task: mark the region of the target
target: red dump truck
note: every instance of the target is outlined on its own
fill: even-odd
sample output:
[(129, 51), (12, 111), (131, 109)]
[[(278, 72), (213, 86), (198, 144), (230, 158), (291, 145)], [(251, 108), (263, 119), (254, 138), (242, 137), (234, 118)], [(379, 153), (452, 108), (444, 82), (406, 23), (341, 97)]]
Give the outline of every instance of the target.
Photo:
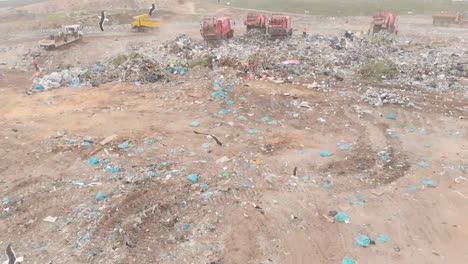
[(292, 28), (291, 17), (289, 16), (278, 14), (273, 14), (270, 19), (268, 24), (267, 33), (272, 37), (279, 37), (288, 36), (292, 35)]
[(207, 40), (226, 39), (234, 37), (234, 31), (231, 26), (231, 22), (230, 17), (223, 17), (217, 18), (213, 17), (211, 18), (206, 18), (202, 21), (200, 32), (203, 38)]
[(388, 32), (397, 34), (397, 30), (396, 25), (397, 16), (395, 14), (387, 12), (379, 12), (375, 14), (374, 14), (372, 18), (371, 27), (372, 33), (377, 33), (383, 30), (388, 31)]
[(246, 27), (248, 32), (251, 29), (257, 29), (266, 30), (267, 28), (267, 17), (264, 15), (259, 13), (249, 12), (246, 19), (245, 18), (244, 24)]

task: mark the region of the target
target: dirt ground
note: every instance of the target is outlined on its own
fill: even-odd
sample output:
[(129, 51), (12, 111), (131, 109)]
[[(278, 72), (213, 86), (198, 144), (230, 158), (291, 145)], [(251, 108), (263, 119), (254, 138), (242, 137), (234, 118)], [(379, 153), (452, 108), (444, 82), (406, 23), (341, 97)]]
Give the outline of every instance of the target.
[[(298, 85), (253, 81), (234, 86), (231, 96), (235, 102), (228, 114), (216, 115), (223, 108), (211, 98), (213, 80), (194, 74), (179, 77), (175, 86), (134, 85), (122, 83), (109, 83), (96, 87), (64, 88), (28, 95), (33, 73), (27, 54), (34, 51), (41, 32), (31, 29), (11, 32), (3, 39), (0, 75), (0, 177), (1, 189), (0, 248), (12, 244), (17, 255), (25, 258), (24, 263), (263, 263), (340, 263), (346, 255), (359, 263), (468, 263), (468, 253), (464, 245), (468, 237), (468, 147), (467, 96), (456, 92), (399, 91), (415, 104), (416, 108), (388, 105), (373, 107), (360, 100), (362, 84), (351, 80), (330, 91), (311, 90)], [(106, 33), (90, 32), (83, 42), (42, 55), (40, 65), (46, 70), (62, 65), (88, 64), (125, 51), (129, 44), (172, 39), (181, 32), (199, 39), (198, 18), (208, 12), (221, 13), (230, 12), (236, 20), (236, 33), (242, 34), (241, 16), (247, 11), (186, 3), (176, 6), (173, 11), (184, 10), (182, 22), (169, 22), (159, 32), (148, 34), (131, 33), (125, 26), (116, 26)], [(468, 28), (432, 28), (429, 17), (401, 17), (401, 37), (447, 45), (454, 40), (467, 42)], [(298, 28), (309, 24), (311, 33), (338, 34), (346, 27), (352, 30), (367, 30), (367, 17), (349, 18), (298, 18)], [(346, 212), (351, 223), (331, 222), (325, 216), (331, 211)], [(364, 248), (355, 244), (358, 234), (368, 235), (376, 243)], [(223, 145), (218, 145), (211, 137), (194, 134), (194, 130), (215, 135)], [(198, 184), (191, 184), (186, 177), (194, 172), (199, 175)], [(92, 156), (100, 159), (97, 165), (87, 164)], [(47, 7), (50, 1), (23, 8)], [(97, 193), (105, 193), (108, 198), (97, 202)], [(387, 234), (390, 239), (383, 244), (377, 237)], [(99, 143), (112, 135), (117, 136), (107, 144)], [(323, 150), (331, 153), (330, 157), (320, 157)], [(275, 126), (266, 122), (266, 116), (275, 121)], [(340, 149), (341, 144), (349, 144), (351, 149)], [(4, 19), (3, 30), (12, 25)], [(44, 221), (47, 216), (58, 217), (50, 221)], [(6, 255), (0, 254), (0, 261), (6, 260)], [(192, 128), (194, 120), (201, 124)], [(386, 118), (393, 113), (396, 119)]]

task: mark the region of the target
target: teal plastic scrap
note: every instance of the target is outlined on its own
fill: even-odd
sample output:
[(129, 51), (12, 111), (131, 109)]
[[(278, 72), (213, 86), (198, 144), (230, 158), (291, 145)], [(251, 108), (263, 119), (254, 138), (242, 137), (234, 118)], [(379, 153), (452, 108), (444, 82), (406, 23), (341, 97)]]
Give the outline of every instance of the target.
[(114, 173), (118, 173), (120, 171), (119, 167), (109, 167), (108, 170), (109, 172)]
[(395, 120), (396, 119), (396, 115), (392, 113), (390, 114), (389, 115), (388, 113), (387, 118), (391, 120)]
[(46, 88), (42, 85), (36, 85), (32, 88), (37, 91), (44, 91), (45, 89)]
[(267, 122), (268, 125), (273, 125), (274, 126), (278, 125), (278, 122), (274, 120), (272, 121)]
[(144, 141), (144, 144), (148, 145), (152, 145), (154, 141), (152, 140), (154, 139), (148, 139)]
[(137, 148), (135, 151), (135, 153), (140, 154), (138, 153), (143, 153), (144, 151), (144, 149), (142, 148)]
[(408, 187), (407, 185), (407, 190), (413, 191), (417, 189), (417, 187), (413, 185), (409, 185)]
[(95, 156), (91, 157), (87, 162), (87, 165), (92, 166), (94, 166), (99, 163), (99, 159), (96, 157)]
[(194, 183), (198, 182), (199, 176), (198, 174), (192, 173), (194, 174), (190, 174), (187, 176), (187, 180), (193, 183)]
[(339, 148), (342, 150), (351, 150), (352, 148), (352, 146), (348, 144), (343, 144), (339, 145)]
[(331, 183), (327, 182), (326, 182), (322, 184), (321, 189), (327, 191), (331, 189), (332, 185)]
[(348, 216), (345, 212), (338, 212), (334, 217), (335, 221), (340, 222), (349, 223), (350, 221), (349, 217)]
[(384, 243), (388, 242), (390, 239), (388, 235), (386, 234), (382, 234), (378, 236), (377, 239), (379, 242), (383, 244)]
[(429, 148), (433, 145), (429, 144), (424, 144), (423, 146), (426, 148)]
[(199, 127), (200, 126), (200, 122), (196, 121), (192, 121), (190, 124), (191, 127)]
[(262, 119), (262, 121), (266, 122), (270, 121), (270, 116), (266, 115), (268, 116), (264, 116)]
[(244, 121), (247, 121), (247, 118), (244, 116), (240, 116), (239, 115), (238, 120)]
[(96, 201), (98, 201), (99, 202), (105, 200), (107, 198), (107, 194), (103, 192), (99, 192), (98, 194), (97, 192), (96, 199), (95, 197)]
[(259, 132), (255, 129), (249, 129), (248, 131), (249, 133), (254, 135), (258, 133)]
[(243, 102), (247, 101), (247, 98), (243, 97), (239, 97), (239, 100)]
[(419, 167), (424, 168), (428, 168), (429, 166), (430, 165), (426, 162), (424, 161), (420, 161), (416, 163)]
[(362, 247), (367, 247), (371, 244), (371, 240), (368, 236), (359, 233), (357, 237), (355, 239), (356, 244)]
[(351, 258), (346, 256), (346, 257), (343, 258), (342, 263), (343, 264), (355, 264), (355, 261)]
[(399, 138), (400, 135), (396, 132), (395, 131), (391, 131), (390, 130), (389, 135), (394, 138)]
[(13, 200), (11, 198), (7, 197), (6, 196), (3, 200), (3, 204), (9, 204), (13, 203)]
[(420, 129), (419, 134), (422, 135), (427, 135), (428, 133), (428, 131), (424, 129)]
[(204, 190), (208, 190), (209, 189), (209, 185), (207, 183), (203, 183), (200, 185)]
[(436, 185), (434, 181), (430, 179), (424, 178), (422, 180), (421, 178), (421, 182), (424, 186), (431, 187), (435, 187)]
[(330, 152), (326, 151), (321, 151), (320, 154), (321, 157), (328, 157), (332, 155)]

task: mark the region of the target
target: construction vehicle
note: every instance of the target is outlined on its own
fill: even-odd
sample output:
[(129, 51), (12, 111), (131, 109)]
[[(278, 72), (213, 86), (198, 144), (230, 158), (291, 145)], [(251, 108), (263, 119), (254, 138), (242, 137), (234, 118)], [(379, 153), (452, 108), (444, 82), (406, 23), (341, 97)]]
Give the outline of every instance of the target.
[(161, 22), (153, 19), (151, 17), (149, 14), (144, 14), (137, 16), (133, 17), (133, 21), (131, 23), (132, 29), (139, 32), (144, 31), (147, 29), (156, 29), (160, 27), (161, 26)]
[(64, 26), (64, 31), (58, 33), (54, 35), (50, 35), (48, 39), (40, 40), (39, 43), (40, 47), (42, 47), (48, 50), (51, 49), (57, 48), (64, 45), (80, 40), (83, 38), (83, 34), (81, 25), (66, 25), (68, 26)]
[(267, 32), (269, 36), (274, 37), (283, 37), (292, 35), (292, 28), (291, 17), (289, 16), (278, 14), (273, 14), (270, 19), (268, 23)]
[(219, 18), (205, 18), (201, 24), (200, 32), (202, 36), (205, 40), (209, 40), (226, 39), (234, 37), (234, 31), (231, 26), (231, 21), (230, 17), (223, 17)]
[(451, 13), (442, 12), (434, 14), (433, 15), (433, 25), (436, 26), (449, 26), (450, 24), (454, 24), (463, 26), (467, 26), (468, 24), (468, 12), (462, 13), (463, 12)]
[(265, 15), (257, 13), (251, 12), (249, 12), (246, 19), (244, 20), (244, 24), (246, 27), (248, 32), (251, 29), (260, 29), (266, 31), (267, 25), (267, 19)]
[(387, 12), (379, 12), (375, 14), (372, 16), (371, 29), (368, 31), (372, 30), (372, 33), (377, 33), (381, 31), (386, 31), (388, 32), (397, 34), (396, 21), (397, 23), (397, 17), (395, 14)]

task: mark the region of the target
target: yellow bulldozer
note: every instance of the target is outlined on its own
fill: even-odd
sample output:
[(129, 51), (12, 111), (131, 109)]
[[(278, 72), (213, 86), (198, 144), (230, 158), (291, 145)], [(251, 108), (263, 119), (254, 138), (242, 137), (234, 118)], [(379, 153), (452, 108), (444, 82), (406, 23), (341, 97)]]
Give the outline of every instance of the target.
[(140, 31), (138, 32), (144, 31), (148, 29), (156, 29), (160, 27), (162, 22), (152, 19), (151, 20), (151, 16), (147, 14), (137, 16), (133, 17), (133, 21), (131, 23), (132, 28), (136, 31)]

